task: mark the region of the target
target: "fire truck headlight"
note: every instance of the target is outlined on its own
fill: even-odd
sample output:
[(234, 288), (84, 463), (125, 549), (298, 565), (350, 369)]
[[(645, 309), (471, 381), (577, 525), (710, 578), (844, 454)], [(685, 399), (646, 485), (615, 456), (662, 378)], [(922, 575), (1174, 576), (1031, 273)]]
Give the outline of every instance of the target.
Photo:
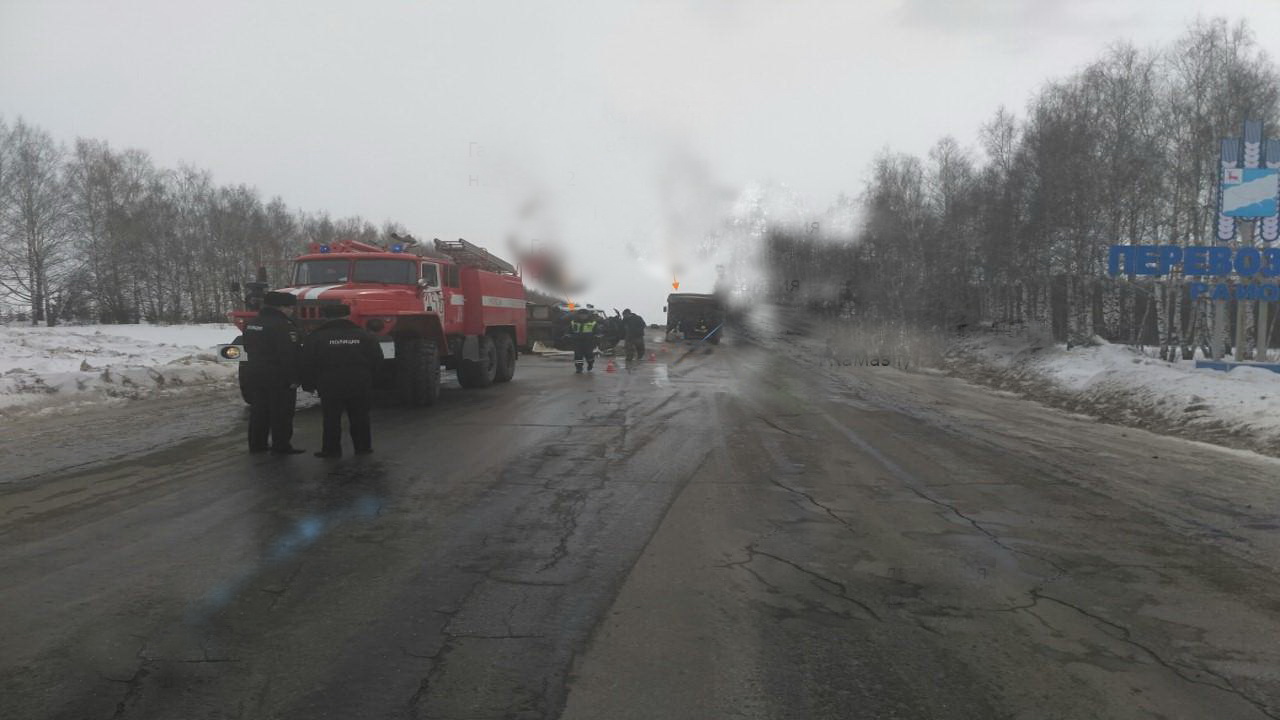
[(220, 353), (223, 358), (230, 360), (235, 360), (240, 358), (242, 352), (240, 347), (233, 345), (222, 347)]

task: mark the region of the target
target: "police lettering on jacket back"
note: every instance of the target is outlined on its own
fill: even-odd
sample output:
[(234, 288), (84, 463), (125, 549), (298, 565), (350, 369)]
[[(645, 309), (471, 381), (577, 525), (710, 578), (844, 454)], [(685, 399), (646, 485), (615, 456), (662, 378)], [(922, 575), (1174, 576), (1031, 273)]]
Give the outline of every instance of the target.
[(323, 397), (327, 394), (334, 397), (360, 395), (371, 391), (376, 370), (383, 357), (380, 345), (374, 336), (348, 320), (336, 319), (322, 324), (308, 337), (304, 346), (304, 384), (315, 387)]

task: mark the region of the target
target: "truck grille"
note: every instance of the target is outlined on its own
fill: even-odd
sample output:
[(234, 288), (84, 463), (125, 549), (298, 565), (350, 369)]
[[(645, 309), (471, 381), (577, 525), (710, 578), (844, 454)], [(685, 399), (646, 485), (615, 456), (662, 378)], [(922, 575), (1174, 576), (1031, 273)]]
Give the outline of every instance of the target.
[(320, 307), (327, 305), (343, 304), (338, 300), (327, 300), (323, 301), (315, 300), (299, 301), (297, 308), (297, 319), (304, 321), (318, 321), (322, 319)]

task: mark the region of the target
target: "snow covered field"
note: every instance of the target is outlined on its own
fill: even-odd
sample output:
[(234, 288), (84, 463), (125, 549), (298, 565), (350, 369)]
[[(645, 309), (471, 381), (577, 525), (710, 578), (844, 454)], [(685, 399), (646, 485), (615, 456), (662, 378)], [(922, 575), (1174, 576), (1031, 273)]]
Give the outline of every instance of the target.
[(238, 333), (231, 324), (184, 325), (121, 325), (34, 327), (16, 324), (0, 326), (0, 414), (9, 415), (34, 412), (59, 412), (89, 405), (117, 402), (195, 387), (234, 382), (235, 364), (216, 362), (213, 347), (231, 341)]
[(1143, 427), (1275, 455), (1280, 454), (1280, 374), (1256, 368), (1239, 368), (1226, 372), (1195, 368), (1193, 360), (1168, 363), (1145, 355), (1128, 346), (1108, 344), (1070, 349), (1030, 335), (1013, 336), (989, 335), (959, 339), (946, 354), (946, 368), (959, 376), (1113, 422)]

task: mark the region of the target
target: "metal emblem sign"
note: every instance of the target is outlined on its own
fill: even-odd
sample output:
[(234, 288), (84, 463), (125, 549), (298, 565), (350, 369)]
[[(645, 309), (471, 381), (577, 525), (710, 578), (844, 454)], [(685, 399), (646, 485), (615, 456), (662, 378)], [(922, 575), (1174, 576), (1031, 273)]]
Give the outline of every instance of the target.
[(1222, 185), (1222, 215), (1233, 218), (1256, 219), (1275, 216), (1279, 208), (1277, 201), (1277, 194), (1280, 189), (1280, 169), (1264, 168), (1232, 168), (1223, 170)]
[(1280, 139), (1271, 139), (1264, 142), (1262, 122), (1245, 121), (1242, 138), (1228, 138), (1221, 141), (1217, 223), (1216, 236), (1219, 241), (1228, 242), (1236, 240), (1238, 232), (1237, 221), (1257, 221), (1258, 238), (1267, 244), (1280, 239)]

